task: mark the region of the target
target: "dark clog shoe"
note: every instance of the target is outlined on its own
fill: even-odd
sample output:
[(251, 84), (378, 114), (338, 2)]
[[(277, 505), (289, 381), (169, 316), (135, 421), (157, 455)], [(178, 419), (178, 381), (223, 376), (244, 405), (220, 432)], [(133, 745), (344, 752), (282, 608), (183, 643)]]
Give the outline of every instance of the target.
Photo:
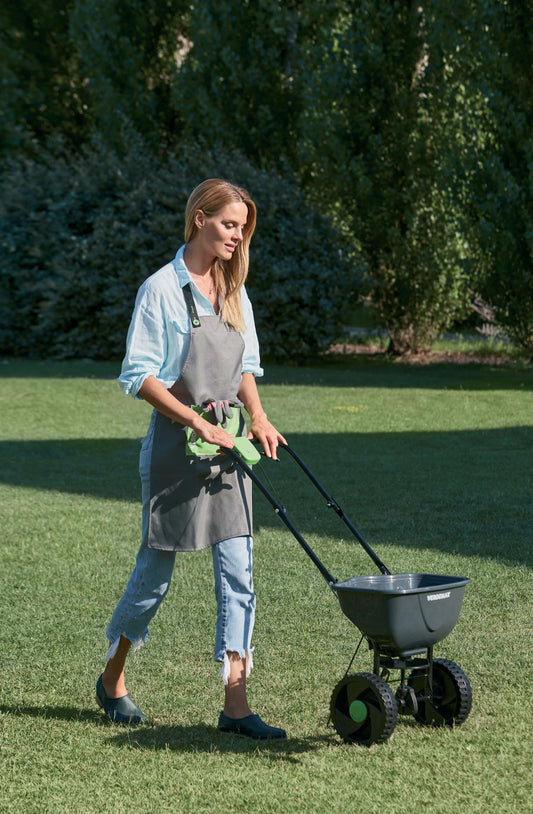
[(286, 732), (282, 729), (270, 726), (264, 723), (258, 714), (254, 714), (238, 719), (232, 719), (221, 712), (219, 717), (218, 728), (221, 732), (241, 735), (256, 740), (283, 739), (287, 737)]
[(100, 676), (96, 685), (96, 702), (104, 711), (111, 721), (131, 724), (144, 722), (146, 716), (132, 700), (129, 694), (116, 699), (110, 698), (106, 695), (102, 681), (102, 676)]

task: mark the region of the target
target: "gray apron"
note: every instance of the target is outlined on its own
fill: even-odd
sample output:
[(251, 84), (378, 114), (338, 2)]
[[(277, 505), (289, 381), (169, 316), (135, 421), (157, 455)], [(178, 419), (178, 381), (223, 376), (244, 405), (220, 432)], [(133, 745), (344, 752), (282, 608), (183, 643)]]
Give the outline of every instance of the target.
[[(220, 455), (199, 457), (186, 454), (186, 428), (156, 411), (150, 465), (150, 497), (147, 544), (149, 548), (176, 551), (191, 551), (203, 549), (228, 538), (252, 535), (251, 481), (229, 456)], [(181, 374), (169, 391), (185, 405), (206, 405), (212, 402), (228, 401), (239, 414), (240, 435), (247, 435), (246, 425), (240, 409), (242, 405), (237, 395), (240, 388), (244, 342), (240, 334), (221, 320), (219, 316), (198, 316), (190, 287), (186, 285), (183, 289), (189, 311), (191, 328), (190, 348)]]

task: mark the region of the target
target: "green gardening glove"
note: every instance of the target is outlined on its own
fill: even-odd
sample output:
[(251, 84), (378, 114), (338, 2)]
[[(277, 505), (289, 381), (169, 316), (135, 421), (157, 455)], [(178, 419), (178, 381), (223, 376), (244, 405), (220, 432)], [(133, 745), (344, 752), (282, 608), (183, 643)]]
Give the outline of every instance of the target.
[[(227, 419), (225, 429), (229, 434), (234, 436), (234, 444), (236, 450), (247, 464), (251, 466), (260, 460), (260, 454), (257, 448), (253, 445), (249, 439), (238, 435), (240, 427), (240, 414), (236, 409), (231, 417)], [(186, 430), (186, 451), (188, 455), (193, 455), (201, 457), (211, 457), (220, 454), (218, 446), (205, 441), (198, 437), (192, 428), (188, 427)], [(210, 421), (210, 413), (202, 411), (201, 407), (193, 404), (192, 409), (204, 418), (205, 420)]]

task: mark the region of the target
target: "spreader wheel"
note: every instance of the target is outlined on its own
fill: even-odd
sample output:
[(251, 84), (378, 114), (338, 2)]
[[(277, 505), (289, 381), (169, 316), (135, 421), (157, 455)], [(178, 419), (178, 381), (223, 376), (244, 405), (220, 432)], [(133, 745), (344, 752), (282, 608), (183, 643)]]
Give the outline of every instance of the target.
[(370, 746), (371, 744), (384, 742), (391, 736), (396, 724), (398, 712), (397, 701), (389, 685), (376, 675), (367, 673), (347, 675), (337, 684), (332, 693), (330, 705), (331, 718), (338, 734), (347, 742)]
[(470, 683), (466, 675), (458, 665), (451, 661), (443, 659), (434, 659), (432, 672), (433, 694), (431, 700), (425, 699), (426, 691), (426, 676), (424, 670), (414, 670), (408, 678), (408, 685), (413, 688), (418, 702), (418, 710), (414, 716), (419, 723), (436, 726), (456, 726), (462, 724), (469, 715), (472, 705), (472, 693)]

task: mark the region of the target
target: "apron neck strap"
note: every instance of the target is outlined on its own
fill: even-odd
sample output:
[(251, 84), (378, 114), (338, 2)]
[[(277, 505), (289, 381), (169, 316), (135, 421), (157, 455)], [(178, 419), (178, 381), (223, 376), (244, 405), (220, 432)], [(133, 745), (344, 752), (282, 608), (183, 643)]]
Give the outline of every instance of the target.
[(190, 283), (187, 283), (183, 288), (183, 292), (184, 296), (191, 322), (192, 327), (200, 327), (201, 323), (198, 315)]

